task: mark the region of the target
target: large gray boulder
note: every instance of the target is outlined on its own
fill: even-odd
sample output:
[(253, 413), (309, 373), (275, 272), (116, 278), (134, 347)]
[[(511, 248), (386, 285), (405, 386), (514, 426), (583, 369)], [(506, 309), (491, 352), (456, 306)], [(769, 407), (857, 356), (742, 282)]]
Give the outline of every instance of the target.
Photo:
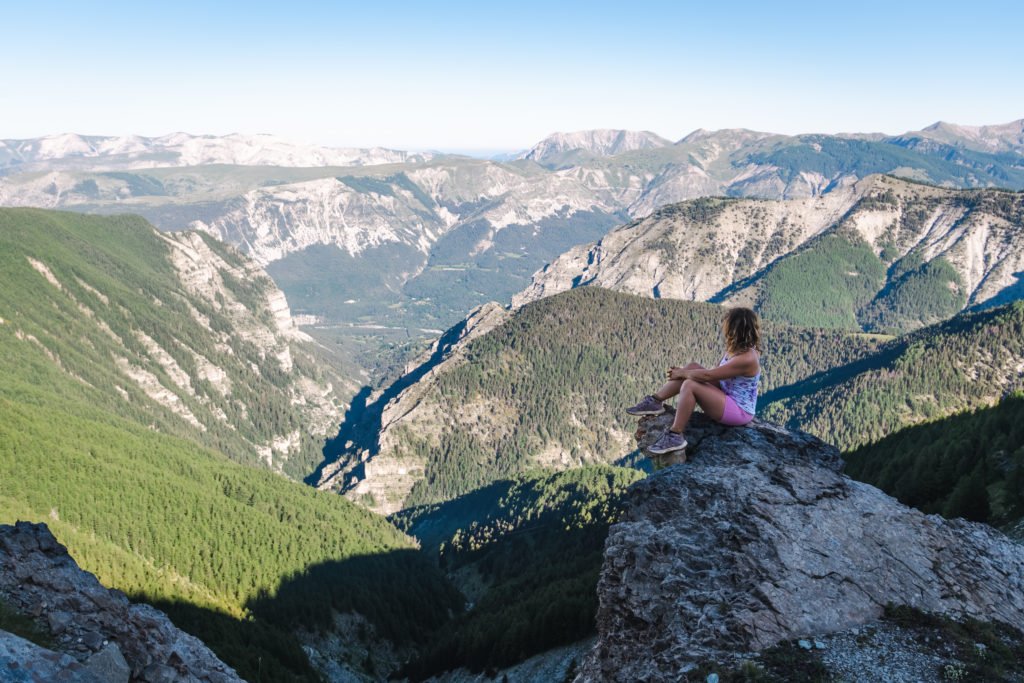
[[(175, 627), (164, 613), (148, 605), (131, 603), (120, 591), (106, 589), (92, 574), (81, 569), (45, 525), (17, 522), (14, 526), (0, 525), (0, 594), (19, 611), (35, 616), (48, 629), (55, 644), (56, 660), (48, 655), (37, 661), (65, 662), (69, 671), (85, 668), (81, 681), (89, 680), (88, 675), (107, 681), (175, 681), (201, 683), (227, 683), (241, 680), (232, 669), (219, 660), (201, 641)], [(39, 654), (15, 640), (7, 639), (10, 650), (5, 656), (14, 657), (15, 645), (19, 655)]]
[[(599, 587), (598, 640), (581, 668), (580, 681), (673, 681), (700, 660), (763, 649), (784, 640), (844, 630), (878, 620), (887, 604), (908, 605), (927, 611), (1006, 623), (1024, 630), (1024, 548), (986, 525), (922, 514), (874, 488), (842, 475), (839, 451), (813, 437), (757, 420), (745, 427), (723, 427), (697, 413), (688, 427), (686, 462), (663, 469), (630, 487), (623, 519), (609, 530)], [(672, 415), (641, 420), (637, 443), (646, 448), (668, 428)]]

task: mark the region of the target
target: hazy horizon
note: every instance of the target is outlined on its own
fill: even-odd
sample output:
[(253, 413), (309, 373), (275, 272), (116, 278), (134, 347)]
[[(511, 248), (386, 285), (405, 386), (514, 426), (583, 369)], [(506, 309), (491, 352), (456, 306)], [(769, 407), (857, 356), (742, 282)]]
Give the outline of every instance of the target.
[(185, 0), (169, 7), (124, 2), (17, 4), (6, 9), (10, 34), (0, 50), (0, 68), (10, 99), (0, 131), (2, 139), (24, 139), (64, 133), (157, 136), (180, 130), (212, 135), (264, 133), (329, 146), (487, 152), (524, 150), (551, 133), (606, 128), (651, 131), (675, 141), (696, 129), (744, 128), (782, 134), (847, 132), (898, 134), (943, 121), (972, 126), (1004, 123), (1024, 118), (1024, 92), (1018, 86), (1024, 55), (1017, 28), (1024, 23), (1022, 5), (982, 0), (965, 9), (951, 3), (863, 3), (847, 6), (795, 3), (779, 7), (750, 2), (718, 6), (642, 1), (627, 8), (609, 2), (376, 4), (300, 2), (286, 7), (267, 2), (207, 4)]

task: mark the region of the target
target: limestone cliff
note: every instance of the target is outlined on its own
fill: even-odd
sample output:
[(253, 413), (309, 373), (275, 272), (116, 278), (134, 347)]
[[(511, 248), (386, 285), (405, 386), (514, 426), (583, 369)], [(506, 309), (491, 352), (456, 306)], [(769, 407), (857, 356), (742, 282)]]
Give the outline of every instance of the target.
[[(686, 462), (656, 473), (631, 487), (622, 521), (610, 529), (599, 586), (598, 641), (584, 662), (578, 681), (673, 681), (698, 662), (737, 652), (758, 651), (785, 640), (835, 632), (874, 622), (889, 603), (957, 617), (972, 617), (1024, 629), (1024, 549), (986, 525), (925, 515), (905, 506), (876, 489), (842, 475), (839, 451), (808, 435), (787, 431), (759, 420), (744, 428), (726, 428), (697, 414), (688, 428)], [(638, 443), (645, 448), (666, 429), (672, 416), (641, 420)]]
[[(872, 285), (880, 295), (897, 285), (896, 277), (903, 272), (897, 263), (930, 263), (939, 258), (957, 272), (949, 285), (960, 299), (960, 309), (985, 304), (1018, 287), (1024, 259), (1020, 242), (1022, 201), (1017, 194), (994, 191), (959, 191), (926, 186), (884, 176), (874, 176), (816, 197), (778, 201), (739, 199), (705, 200), (665, 207), (645, 219), (620, 226), (595, 243), (572, 248), (534, 274), (530, 287), (512, 298), (513, 307), (578, 286), (592, 285), (643, 296), (717, 301), (742, 305), (763, 302), (765, 278), (778, 263), (812, 246), (815, 239), (827, 234), (841, 233), (844, 239), (867, 244), (889, 272)], [(857, 272), (836, 272), (835, 279), (858, 276)]]

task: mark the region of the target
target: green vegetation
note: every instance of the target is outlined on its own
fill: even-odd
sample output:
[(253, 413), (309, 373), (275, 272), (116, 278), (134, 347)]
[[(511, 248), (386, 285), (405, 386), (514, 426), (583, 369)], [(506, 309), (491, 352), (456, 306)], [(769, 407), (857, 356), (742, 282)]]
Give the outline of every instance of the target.
[[(322, 627), (324, 610), (362, 607), (369, 598), (385, 606), (365, 614), (383, 633), (416, 633), (444, 619), (459, 603), (433, 565), (412, 551), (411, 543), (384, 520), (332, 494), (318, 492), (265, 471), (237, 466), (195, 444), (151, 431), (94, 408), (62, 399), (60, 384), (54, 394), (17, 383), (4, 392), (23, 396), (23, 403), (0, 398), (0, 471), (0, 520), (8, 524), (17, 519), (46, 522), (83, 568), (95, 573), (102, 582), (148, 602), (179, 603), (175, 614), (200, 614), (189, 621), (204, 627), (197, 633), (235, 667), (243, 657), (270, 656), (259, 649), (258, 641), (290, 643), (283, 635), (296, 623)], [(302, 622), (307, 614), (292, 586), (311, 576), (321, 594), (316, 621)], [(386, 588), (366, 582), (365, 556), (373, 556), (374, 575), (413, 573), (419, 581), (400, 581)], [(246, 633), (255, 634), (248, 650), (231, 656), (231, 641)], [(359, 603), (368, 586), (381, 589)], [(227, 652), (218, 637), (228, 638)], [(329, 572), (315, 569), (327, 564)]]
[(870, 331), (897, 331), (915, 328), (948, 319), (963, 309), (966, 302), (966, 294), (961, 277), (949, 262), (940, 257), (926, 263), (914, 252), (894, 264), (886, 286), (869, 305), (859, 310), (858, 320), (864, 329)]
[(426, 209), (433, 207), (435, 203), (420, 187), (415, 184), (402, 172), (395, 175), (381, 178), (370, 176), (354, 176), (350, 175), (336, 178), (356, 191), (362, 193), (373, 193), (383, 196), (396, 197), (396, 188), (408, 192)]
[(1024, 357), (1024, 302), (1017, 302), (979, 313), (961, 314), (946, 322), (903, 336), (880, 346), (875, 353), (848, 366), (815, 376), (781, 390), (765, 402), (761, 415), (766, 419), (810, 432), (845, 449), (870, 443), (914, 423), (944, 417), (968, 409), (990, 405), (1001, 396), (1021, 386), (1014, 369), (1019, 358)]
[(749, 164), (770, 165), (779, 168), (785, 181), (790, 182), (801, 173), (816, 173), (828, 178), (834, 178), (842, 174), (856, 174), (859, 178), (876, 173), (891, 173), (898, 169), (914, 169), (924, 173), (929, 181), (936, 184), (950, 183), (960, 187), (996, 182), (1001, 185), (1024, 185), (1024, 175), (1013, 157), (1002, 157), (946, 146), (943, 155), (924, 154), (889, 142), (860, 140), (822, 135), (802, 135), (795, 138), (785, 138), (765, 150), (745, 154), (731, 163), (738, 168)]
[(474, 603), (471, 609), (445, 626), (417, 659), (402, 672), (418, 679), (464, 665), (478, 672), (487, 668), (507, 666), (554, 647), (575, 642), (594, 633), (597, 604), (596, 586), (608, 527), (617, 519), (619, 502), (626, 487), (643, 476), (639, 471), (596, 465), (559, 473), (527, 473), (513, 480), (498, 482), (450, 502), (404, 511), (393, 518), (399, 526), (420, 537), (428, 551), (440, 551), (440, 563), (453, 579), (464, 583), (463, 589)]
[[(183, 291), (166, 256), (167, 244), (139, 217), (99, 217), (30, 210), (4, 210), (0, 212), (0, 263), (6, 278), (0, 308), (0, 523), (45, 522), (82, 567), (136, 599), (157, 603), (246, 677), (288, 681), (316, 679), (291, 631), (298, 625), (315, 630), (329, 623), (331, 611), (362, 610), (379, 632), (415, 643), (460, 609), (461, 600), (433, 564), (416, 551), (412, 542), (384, 520), (333, 494), (320, 492), (263, 469), (239, 466), (224, 456), (254, 463), (253, 449), (244, 439), (299, 426), (300, 416), (291, 410), (285, 375), (274, 359), (266, 359), (234, 332), (230, 320), (214, 306)], [(215, 434), (195, 428), (153, 401), (119, 371), (111, 359), (126, 356), (173, 388), (166, 369), (152, 360), (139, 332), (156, 341), (190, 377), (196, 392), (223, 408), (229, 421)], [(233, 402), (196, 374), (189, 347), (229, 370)], [(242, 299), (259, 299), (260, 281), (237, 280), (231, 286)], [(314, 366), (316, 357), (294, 354), (297, 366), (315, 377), (330, 377)], [(198, 416), (214, 408), (186, 394), (183, 398)], [(46, 266), (60, 288), (34, 269), (29, 257)], [(209, 320), (210, 330), (195, 323), (193, 308)], [(319, 445), (309, 436), (309, 456), (319, 456)], [(318, 591), (317, 605), (310, 606), (309, 585)], [(234, 353), (217, 350), (226, 341)]]
[[(289, 343), (294, 367), (286, 375), (277, 359), (238, 334), (238, 314), (220, 292), (214, 300), (186, 291), (171, 263), (169, 245), (148, 223), (136, 216), (105, 217), (27, 209), (1, 209), (0, 214), (0, 263), (6, 278), (0, 294), (0, 347), (8, 377), (46, 386), (55, 383), (54, 374), (74, 380), (65, 383), (67, 394), (148, 427), (202, 444), (244, 464), (264, 466), (253, 445), (268, 445), (274, 438), (299, 432), (299, 449), (290, 453), (283, 470), (297, 480), (311, 472), (321, 459), (322, 438), (310, 433), (300, 409), (292, 403), (292, 376), (306, 376), (323, 385), (345, 386), (344, 380), (333, 373), (322, 352), (313, 344)], [(272, 330), (273, 324), (265, 295), (274, 285), (265, 275), (238, 279), (225, 269), (220, 273), (229, 294), (248, 309), (243, 314)], [(153, 377), (172, 396), (163, 402), (153, 400), (127, 372)], [(240, 255), (205, 235), (201, 237), (236, 268), (245, 262)], [(222, 382), (216, 386), (202, 371), (208, 362), (226, 372)], [(187, 410), (202, 427), (182, 416)]]
[(887, 605), (885, 612), (885, 619), (911, 631), (915, 640), (928, 649), (937, 649), (940, 656), (948, 662), (943, 667), (944, 677), (948, 680), (983, 681), (997, 681), (1020, 680), (1024, 677), (1024, 634), (1012, 627), (1004, 624), (983, 622), (970, 617), (955, 620), (943, 615), (924, 612), (913, 607)]
[[(489, 301), (508, 301), (512, 295), (526, 287), (533, 272), (573, 246), (598, 239), (621, 221), (621, 216), (594, 211), (549, 217), (531, 225), (510, 225), (496, 232), (486, 220), (467, 222), (441, 237), (424, 263), (424, 255), (412, 246), (389, 244), (366, 249), (355, 257), (334, 245), (315, 245), (267, 265), (267, 271), (287, 296), (294, 313), (308, 313), (325, 317), (335, 323), (359, 325), (380, 325), (409, 330), (411, 335), (420, 335), (422, 329), (437, 330), (456, 324), (473, 308)], [(346, 183), (355, 183), (355, 188), (365, 192), (383, 181), (374, 178), (344, 179)], [(493, 247), (478, 254), (473, 253), (479, 240), (490, 239)], [(373, 191), (380, 192), (393, 186), (388, 184)], [(410, 273), (421, 272), (406, 281)]]
[[(123, 181), (127, 187), (131, 196), (165, 196), (169, 194), (161, 182), (148, 175), (123, 172), (107, 172), (100, 175), (110, 178)], [(92, 181), (94, 188), (96, 181)]]
[(810, 242), (806, 247), (782, 259), (769, 269), (760, 283), (760, 294), (756, 308), (767, 320), (795, 325), (860, 329), (854, 313), (870, 302), (885, 282), (885, 267), (866, 242), (859, 237), (830, 232)]
[(42, 647), (49, 649), (53, 647), (53, 643), (48, 631), (32, 618), (19, 612), (0, 594), (0, 631), (11, 633)]
[(981, 408), (935, 421), (904, 428), (876, 442), (858, 448), (846, 454), (846, 471), (850, 476), (874, 485), (908, 505), (916, 507), (927, 513), (940, 513), (947, 517), (961, 517), (1010, 529), (1024, 517), (1024, 394), (1015, 393), (993, 407)]
[[(443, 421), (438, 438), (400, 425), (392, 442), (400, 445), (396, 455), (412, 455), (426, 462), (425, 479), (416, 484), (406, 505), (417, 505), (448, 499), (533, 467), (535, 456), (553, 447), (569, 454), (569, 466), (593, 462), (611, 462), (625, 455), (622, 435), (632, 433), (636, 421), (621, 410), (659, 386), (667, 366), (693, 360), (712, 366), (719, 362), (723, 350), (720, 331), (723, 308), (711, 304), (648, 299), (585, 286), (523, 306), (506, 324), (471, 342), (465, 349), (466, 361), (440, 374), (423, 399)], [(878, 348), (878, 340), (836, 331), (804, 330), (766, 323), (763, 386), (767, 390), (794, 383), (812, 374), (849, 363)], [(474, 407), (475, 420), (463, 419), (468, 404)]]

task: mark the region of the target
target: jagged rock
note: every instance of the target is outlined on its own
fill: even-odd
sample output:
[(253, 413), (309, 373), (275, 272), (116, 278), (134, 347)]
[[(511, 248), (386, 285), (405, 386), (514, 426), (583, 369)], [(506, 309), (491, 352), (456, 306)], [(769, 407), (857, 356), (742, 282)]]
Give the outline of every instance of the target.
[(72, 656), (51, 651), (7, 632), (0, 630), (0, 680), (21, 683), (46, 683), (57, 680), (73, 683), (112, 683), (115, 679), (107, 679), (77, 661)]
[(90, 658), (85, 664), (86, 668), (102, 680), (112, 683), (127, 683), (130, 679), (131, 670), (116, 643), (109, 643)]
[[(630, 487), (622, 521), (610, 529), (599, 586), (598, 641), (581, 668), (580, 681), (673, 681), (700, 660), (766, 648), (781, 641), (839, 631), (878, 620), (887, 603), (910, 605), (926, 611), (1003, 622), (1024, 630), (1024, 549), (986, 525), (928, 515), (903, 505), (877, 489), (844, 476), (838, 450), (812, 437), (757, 420), (742, 428), (724, 427), (697, 413), (689, 425), (687, 462), (656, 473)], [(649, 446), (671, 423), (671, 414), (642, 420), (637, 436), (640, 447)]]
[[(94, 575), (82, 570), (44, 524), (17, 522), (14, 526), (0, 525), (0, 592), (15, 609), (39, 618), (41, 625), (47, 626), (61, 654), (32, 646), (41, 652), (19, 645), (15, 651), (9, 638), (0, 643), (0, 665), (25, 668), (47, 661), (74, 671), (82, 670), (80, 681), (106, 680), (160, 681), (164, 680), (219, 683), (241, 680), (234, 671), (222, 662), (199, 640), (181, 631), (161, 612), (146, 604), (131, 604), (121, 592), (103, 587)], [(23, 680), (54, 680), (40, 673), (40, 678), (27, 678)]]

